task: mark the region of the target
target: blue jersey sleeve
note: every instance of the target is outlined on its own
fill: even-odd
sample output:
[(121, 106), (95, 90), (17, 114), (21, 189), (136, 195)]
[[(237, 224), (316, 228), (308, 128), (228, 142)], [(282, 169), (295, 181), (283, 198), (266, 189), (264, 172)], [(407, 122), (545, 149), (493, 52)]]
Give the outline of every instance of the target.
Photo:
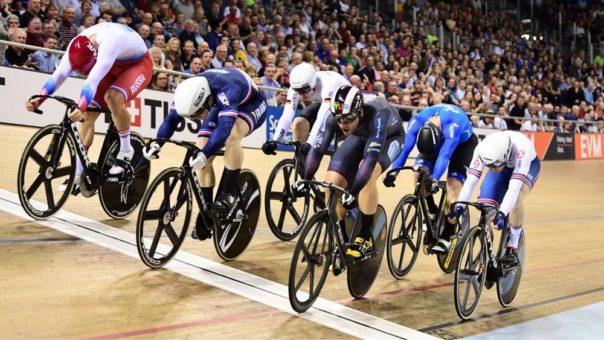
[(433, 176), (437, 180), (441, 178), (448, 165), (450, 159), (453, 152), (459, 143), (460, 138), (461, 134), (456, 134), (451, 138), (446, 138), (440, 150), (434, 167)]
[(210, 157), (223, 147), (231, 132), (237, 118), (237, 114), (232, 114), (234, 113), (226, 111), (221, 111), (218, 116), (217, 125), (215, 129), (212, 133), (207, 143), (201, 151), (203, 152), (206, 157)]
[(404, 166), (410, 153), (413, 149), (416, 143), (417, 137), (419, 131), (423, 125), (423, 119), (418, 114), (411, 119), (407, 128), (403, 149), (401, 153), (397, 159), (392, 163), (392, 168), (399, 168)]
[[(179, 123), (185, 119), (179, 116), (174, 108), (171, 108), (167, 117), (162, 123), (158, 129), (156, 137), (157, 139), (163, 138), (168, 139), (172, 137), (176, 130)], [(164, 143), (159, 143), (162, 145)]]

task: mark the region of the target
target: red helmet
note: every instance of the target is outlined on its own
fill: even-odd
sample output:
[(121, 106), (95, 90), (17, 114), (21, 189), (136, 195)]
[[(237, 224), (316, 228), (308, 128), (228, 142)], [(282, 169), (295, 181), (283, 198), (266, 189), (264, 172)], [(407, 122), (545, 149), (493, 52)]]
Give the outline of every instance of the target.
[(67, 53), (69, 57), (69, 61), (73, 69), (82, 74), (88, 74), (94, 65), (96, 61), (97, 53), (97, 47), (88, 37), (81, 35), (73, 39), (69, 46)]

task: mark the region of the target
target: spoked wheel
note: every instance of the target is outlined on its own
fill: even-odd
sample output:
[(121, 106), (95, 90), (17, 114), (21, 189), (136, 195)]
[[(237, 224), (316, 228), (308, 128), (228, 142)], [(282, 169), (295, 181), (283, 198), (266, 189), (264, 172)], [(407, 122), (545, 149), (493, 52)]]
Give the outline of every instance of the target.
[(475, 227), (469, 233), (463, 242), (461, 253), (456, 269), (454, 285), (454, 295), (455, 305), (457, 313), (461, 319), (465, 320), (469, 319), (475, 310), (479, 302), (480, 296), (484, 287), (487, 271), (487, 251), (482, 229)]
[[(458, 231), (452, 236), (450, 241), (451, 243), (449, 251), (445, 254), (438, 254), (437, 258), (440, 269), (445, 273), (452, 273), (456, 268), (464, 237), (467, 235), (469, 228), (469, 211), (467, 207), (465, 208), (464, 214), (460, 217), (457, 225)], [(443, 225), (444, 227), (444, 220)]]
[(186, 235), (191, 215), (192, 205), (192, 194), (190, 184), (186, 179), (185, 175), (180, 168), (168, 168), (158, 175), (153, 181), (143, 197), (137, 221), (136, 236), (137, 250), (142, 261), (151, 268), (160, 268), (170, 261), (179, 249)]
[(384, 208), (379, 204), (377, 211), (374, 217), (372, 235), (374, 242), (374, 248), (377, 253), (371, 258), (356, 265), (350, 266), (347, 276), (348, 290), (352, 297), (359, 298), (363, 297), (370, 289), (378, 274), (384, 254), (384, 249), (386, 245), (387, 227), (387, 217)]
[[(58, 125), (50, 125), (41, 129), (33, 136), (23, 152), (18, 169), (17, 188), (19, 199), (23, 208), (28, 215), (35, 219), (44, 219), (48, 218), (58, 211), (66, 201), (70, 194), (74, 185), (76, 157), (74, 140), (67, 134), (63, 135), (63, 128)], [(66, 181), (66, 188), (62, 193), (59, 188)]]
[(417, 258), (419, 252), (422, 234), (421, 221), (421, 216), (418, 210), (418, 199), (414, 195), (410, 194), (403, 197), (396, 207), (393, 214), (388, 230), (387, 243), (386, 247), (387, 251), (388, 266), (392, 276), (398, 279), (402, 279), (412, 268)]
[[(518, 245), (518, 258), (519, 262), (518, 266), (511, 268), (502, 268), (503, 275), (498, 278), (497, 283), (497, 294), (500, 304), (504, 307), (509, 306), (513, 301), (517, 293), (522, 275), (525, 258), (525, 241), (524, 232), (522, 232)], [(507, 244), (507, 237), (502, 236), (498, 253), (498, 259), (505, 253), (505, 249)]]
[(328, 213), (325, 211), (320, 211), (312, 216), (302, 230), (300, 237), (297, 242), (293, 255), (290, 269), (288, 285), (289, 299), (292, 307), (296, 312), (300, 313), (304, 312), (310, 308), (319, 295), (327, 276), (332, 259), (333, 253), (333, 238), (328, 226)]
[(273, 169), (268, 177), (265, 199), (265, 212), (268, 224), (270, 229), (277, 238), (284, 241), (288, 241), (294, 239), (299, 233), (308, 216), (310, 198), (308, 194), (304, 197), (295, 197), (292, 193), (291, 186), (301, 177), (295, 169), (295, 162), (291, 159), (286, 159), (279, 162)]
[(239, 175), (239, 189), (241, 193), (241, 201), (237, 203), (238, 207), (232, 214), (228, 221), (215, 225), (214, 242), (215, 247), (218, 254), (223, 260), (228, 261), (234, 260), (242, 254), (252, 240), (257, 224), (260, 212), (261, 196), (259, 183), (254, 173), (250, 170), (246, 169), (242, 169)]
[[(132, 178), (128, 180), (120, 182), (113, 182), (101, 181), (99, 188), (99, 197), (101, 205), (106, 214), (115, 219), (120, 219), (128, 216), (135, 210), (144, 195), (150, 176), (150, 162), (143, 156), (142, 151), (145, 145), (144, 139), (137, 133), (131, 132), (131, 144), (135, 152), (131, 163), (133, 174)], [(104, 158), (100, 160), (101, 168), (101, 174), (106, 176), (109, 170), (113, 165), (119, 151), (119, 140), (112, 143)]]

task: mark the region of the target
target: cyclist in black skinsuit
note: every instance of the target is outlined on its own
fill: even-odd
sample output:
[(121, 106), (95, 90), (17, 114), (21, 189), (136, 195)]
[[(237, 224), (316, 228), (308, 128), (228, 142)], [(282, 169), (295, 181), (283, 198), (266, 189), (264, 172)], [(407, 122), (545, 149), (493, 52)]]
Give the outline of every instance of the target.
[[(339, 88), (331, 99), (331, 114), (327, 119), (321, 135), (307, 156), (305, 167), (304, 179), (311, 179), (317, 171), (323, 156), (328, 149), (331, 141), (337, 133), (341, 133), (347, 137), (331, 158), (325, 180), (341, 187), (346, 187), (350, 194), (342, 195), (341, 204), (345, 210), (353, 209), (358, 204), (362, 220), (362, 228), (358, 236), (347, 251), (347, 255), (356, 258), (362, 258), (373, 250), (373, 242), (371, 238), (371, 230), (378, 203), (378, 192), (376, 183), (381, 173), (389, 167), (392, 161), (398, 157), (404, 140), (403, 122), (395, 108), (383, 99), (377, 98), (365, 103), (358, 88), (346, 85)], [(296, 183), (294, 189), (295, 194), (304, 193), (309, 190), (303, 183)], [(339, 207), (338, 216), (343, 227), (345, 211)]]

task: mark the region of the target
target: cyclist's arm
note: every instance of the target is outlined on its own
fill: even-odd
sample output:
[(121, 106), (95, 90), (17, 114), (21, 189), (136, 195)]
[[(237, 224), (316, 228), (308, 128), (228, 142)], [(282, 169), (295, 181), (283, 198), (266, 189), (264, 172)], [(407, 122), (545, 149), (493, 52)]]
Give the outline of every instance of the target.
[(410, 153), (413, 149), (416, 143), (417, 135), (422, 125), (416, 118), (418, 116), (414, 116), (410, 121), (408, 126), (402, 151), (398, 158), (392, 163), (392, 168), (399, 168), (404, 166)]
[(329, 118), (325, 124), (325, 128), (322, 133), (321, 137), (322, 141), (319, 145), (314, 146), (309, 152), (306, 158), (304, 169), (305, 169), (304, 175), (303, 179), (310, 179), (314, 176), (318, 169), (320, 165), (322, 158), (329, 148), (331, 141), (334, 137), (338, 129), (337, 124), (333, 118)]
[[(507, 189), (500, 207), (500, 211), (507, 215), (512, 210), (515, 205), (523, 184), (525, 183), (530, 186), (530, 181), (528, 178), (531, 162), (537, 156), (531, 157), (526, 157), (532, 153), (525, 152), (521, 159), (516, 159), (516, 166), (511, 176)], [(520, 152), (516, 153), (520, 155)]]
[(86, 79), (81, 90), (80, 98), (78, 103), (78, 107), (81, 111), (85, 111), (92, 101), (95, 96), (99, 83), (108, 73), (116, 60), (119, 53), (120, 52), (118, 48), (99, 48), (97, 60)]
[(373, 127), (371, 134), (366, 143), (365, 155), (349, 191), (353, 196), (357, 196), (360, 191), (368, 182), (371, 178), (378, 160), (380, 154), (387, 140), (387, 124), (389, 117), (388, 110), (380, 110), (376, 115), (373, 122), (372, 121)]
[[(67, 55), (64, 55), (56, 69), (52, 74), (47, 80), (40, 92), (41, 95), (52, 95), (62, 84), (67, 78), (72, 71), (71, 65), (68, 60), (69, 59)], [(41, 103), (46, 99), (41, 97), (39, 103)]]
[(287, 97), (283, 112), (278, 122), (277, 127), (273, 136), (274, 141), (280, 140), (286, 133), (290, 128), (295, 116), (295, 111), (298, 105), (299, 101), (299, 96), (294, 90), (290, 88), (287, 93)]
[[(174, 103), (172, 102), (168, 116), (164, 120), (158, 129), (156, 136), (157, 139), (163, 139), (161, 138), (167, 139), (171, 138), (175, 132), (179, 123), (185, 119), (178, 115), (174, 107)], [(165, 142), (157, 142), (162, 146)]]
[(474, 151), (473, 158), (467, 171), (467, 178), (464, 183), (459, 195), (458, 200), (461, 201), (470, 201), (471, 195), (481, 176), (485, 166), (478, 156), (478, 151), (479, 147), (476, 147)]
[(330, 106), (331, 98), (324, 98), (317, 112), (317, 116), (315, 122), (312, 127), (307, 141), (308, 144), (313, 145), (317, 142), (322, 127), (325, 122), (326, 117), (330, 112)]
[(224, 109), (218, 113), (218, 118), (215, 130), (214, 130), (209, 138), (207, 143), (201, 151), (202, 151), (207, 158), (211, 157), (213, 155), (224, 146), (226, 141), (230, 135), (233, 127), (237, 118), (238, 114), (236, 110), (224, 110)]
[(434, 169), (433, 173), (433, 177), (438, 180), (441, 178), (445, 171), (449, 162), (453, 152), (459, 143), (460, 135), (458, 134), (452, 138), (446, 138), (442, 146), (437, 158)]

